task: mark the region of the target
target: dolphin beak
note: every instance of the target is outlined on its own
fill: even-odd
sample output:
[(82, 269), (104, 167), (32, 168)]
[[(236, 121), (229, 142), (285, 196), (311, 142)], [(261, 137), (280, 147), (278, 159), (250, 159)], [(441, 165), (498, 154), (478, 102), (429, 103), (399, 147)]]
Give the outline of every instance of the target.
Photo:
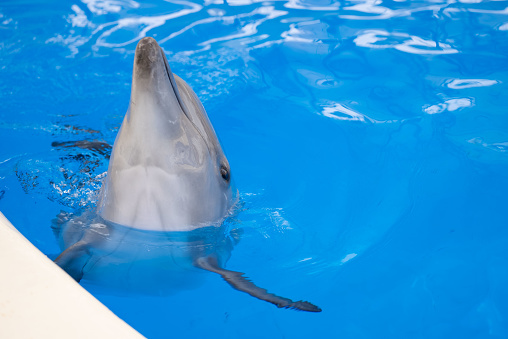
[(169, 90), (164, 82), (168, 81), (174, 95), (183, 113), (188, 117), (189, 117), (187, 109), (181, 97), (174, 77), (164, 52), (155, 39), (148, 37), (144, 37), (139, 41), (135, 52), (135, 56), (133, 78), (133, 83), (138, 82), (145, 85), (144, 88), (148, 88), (152, 91), (159, 91), (165, 87)]

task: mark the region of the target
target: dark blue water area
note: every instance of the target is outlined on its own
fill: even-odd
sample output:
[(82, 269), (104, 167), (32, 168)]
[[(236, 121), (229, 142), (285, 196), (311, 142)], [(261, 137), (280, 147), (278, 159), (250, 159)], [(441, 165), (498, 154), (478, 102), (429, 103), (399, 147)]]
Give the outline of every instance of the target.
[(226, 267), (243, 273), (269, 291), (298, 300), (309, 300), (324, 310), (316, 314), (279, 309), (232, 289), (218, 275), (206, 274), (202, 285), (161, 297), (110, 292), (86, 282), (82, 285), (124, 320), (149, 338), (197, 337), (244, 338), (508, 338), (508, 126), (508, 1), (366, 1), (292, 0), (288, 1), (214, 0), (199, 2), (150, 0), (0, 1), (0, 210), (44, 253), (52, 259), (60, 252), (50, 222), (62, 210), (69, 212), (94, 202), (108, 166), (108, 149), (87, 150), (68, 146), (70, 142), (89, 140), (112, 144), (129, 103), (132, 64), (136, 42), (143, 36), (155, 37), (165, 51), (173, 71), (187, 81), (203, 102), (227, 155), (243, 204), (234, 224), (244, 232)]

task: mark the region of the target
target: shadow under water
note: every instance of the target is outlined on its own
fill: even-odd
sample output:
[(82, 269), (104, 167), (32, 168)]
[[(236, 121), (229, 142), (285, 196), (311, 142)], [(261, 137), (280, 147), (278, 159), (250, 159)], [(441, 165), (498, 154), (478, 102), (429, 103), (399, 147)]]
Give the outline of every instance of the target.
[(226, 232), (225, 226), (210, 226), (196, 229), (192, 231), (179, 231), (167, 232), (143, 230), (127, 227), (107, 221), (91, 211), (86, 211), (77, 216), (62, 212), (53, 221), (53, 230), (63, 251), (71, 249), (75, 252), (70, 256), (57, 258), (56, 262), (78, 281), (83, 280), (115, 294), (131, 292), (152, 295), (167, 295), (183, 289), (192, 289), (202, 284), (204, 271), (196, 267), (194, 261), (198, 258), (213, 256), (221, 267), (229, 259), (233, 247), (239, 240), (239, 231)]

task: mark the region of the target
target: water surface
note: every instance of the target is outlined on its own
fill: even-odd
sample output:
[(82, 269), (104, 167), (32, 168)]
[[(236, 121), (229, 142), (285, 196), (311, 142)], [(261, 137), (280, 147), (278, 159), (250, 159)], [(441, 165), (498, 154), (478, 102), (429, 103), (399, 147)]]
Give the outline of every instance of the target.
[(242, 338), (508, 338), (508, 217), (506, 213), (508, 184), (508, 96), (508, 1), (298, 1), (207, 0), (203, 2), (169, 1), (84, 0), (71, 2), (26, 0), (0, 2), (0, 210), (43, 252), (52, 258), (60, 252), (49, 225), (61, 209), (69, 212), (93, 202), (107, 167), (109, 148), (90, 150), (64, 147), (68, 141), (97, 140), (112, 144), (128, 105), (133, 57), (137, 41), (146, 35), (158, 39), (174, 72), (187, 81), (202, 100), (227, 153), (244, 205), (234, 223), (244, 231), (242, 237), (226, 267), (244, 272), (258, 284), (284, 296), (312, 301), (324, 310), (318, 315), (279, 309), (233, 290), (217, 276), (210, 274), (202, 286), (164, 297), (107, 293), (95, 286), (84, 286), (123, 319), (149, 338), (193, 337)]

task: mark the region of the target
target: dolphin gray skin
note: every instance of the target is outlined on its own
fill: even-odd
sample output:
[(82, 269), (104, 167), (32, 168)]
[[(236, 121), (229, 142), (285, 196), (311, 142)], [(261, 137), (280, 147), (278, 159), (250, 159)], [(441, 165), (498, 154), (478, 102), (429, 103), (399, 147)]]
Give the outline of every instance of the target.
[[(293, 301), (270, 293), (251, 282), (240, 273), (223, 268), (239, 236), (237, 231), (226, 232), (223, 222), (231, 214), (238, 199), (236, 191), (232, 187), (232, 179), (229, 164), (201, 102), (191, 88), (180, 78), (172, 73), (164, 53), (153, 38), (143, 38), (137, 45), (134, 64), (130, 105), (113, 147), (106, 179), (99, 193), (99, 201), (96, 208), (72, 215), (61, 213), (55, 221), (53, 227), (63, 251), (54, 261), (78, 282), (82, 279), (104, 285), (161, 294), (166, 287), (177, 289), (192, 287), (204, 270), (217, 273), (234, 288), (280, 307), (320, 313), (320, 308), (306, 301)], [(84, 143), (76, 147), (86, 147)]]

